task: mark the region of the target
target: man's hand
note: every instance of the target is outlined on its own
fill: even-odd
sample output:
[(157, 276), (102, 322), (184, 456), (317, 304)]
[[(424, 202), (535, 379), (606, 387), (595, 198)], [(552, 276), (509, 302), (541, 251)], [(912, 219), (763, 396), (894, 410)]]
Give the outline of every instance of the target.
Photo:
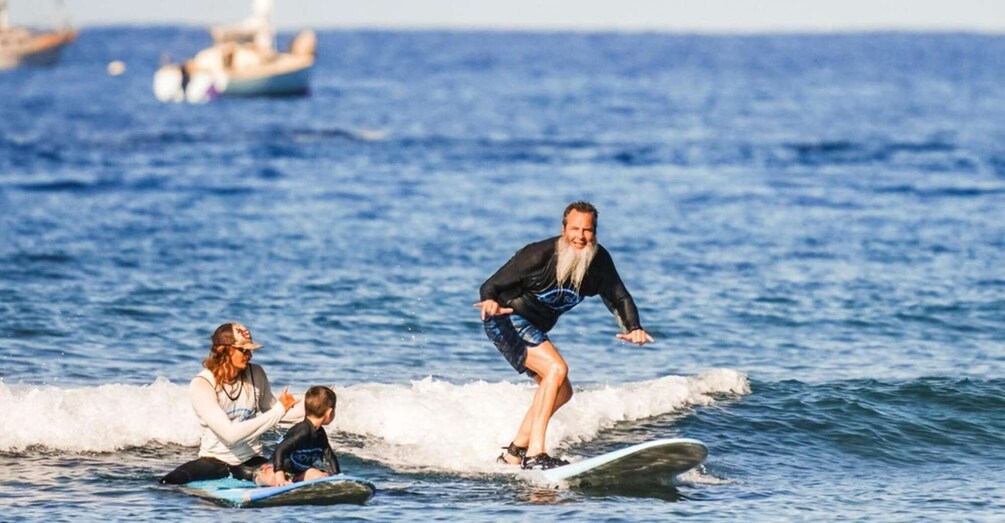
[(288, 411), (298, 402), (288, 391), (288, 387), (285, 387), (282, 392), (277, 399), (283, 404), (285, 410)]
[(654, 342), (653, 338), (641, 328), (638, 328), (626, 334), (622, 333), (617, 334), (617, 338), (640, 346), (645, 344)]
[(483, 321), (492, 316), (508, 314), (515, 312), (512, 308), (502, 307), (495, 300), (490, 299), (474, 304), (474, 307), (481, 308), (481, 319)]

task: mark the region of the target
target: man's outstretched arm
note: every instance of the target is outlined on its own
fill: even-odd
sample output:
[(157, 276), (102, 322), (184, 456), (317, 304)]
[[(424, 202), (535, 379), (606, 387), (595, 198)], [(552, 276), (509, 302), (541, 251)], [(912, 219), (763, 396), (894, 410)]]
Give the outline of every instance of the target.
[(623, 332), (617, 334), (617, 338), (639, 345), (655, 341), (644, 329), (641, 325), (637, 307), (631, 295), (627, 290), (614, 265), (612, 260), (606, 270), (603, 288), (601, 294), (602, 299), (615, 316)]

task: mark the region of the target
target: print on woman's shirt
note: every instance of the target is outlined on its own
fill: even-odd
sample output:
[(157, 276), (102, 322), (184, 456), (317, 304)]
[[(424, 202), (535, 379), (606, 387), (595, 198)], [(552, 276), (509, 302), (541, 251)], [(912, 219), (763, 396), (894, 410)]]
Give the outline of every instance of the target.
[(232, 421), (236, 420), (239, 421), (244, 421), (250, 419), (254, 417), (255, 411), (251, 409), (238, 407), (227, 412), (228, 418)]

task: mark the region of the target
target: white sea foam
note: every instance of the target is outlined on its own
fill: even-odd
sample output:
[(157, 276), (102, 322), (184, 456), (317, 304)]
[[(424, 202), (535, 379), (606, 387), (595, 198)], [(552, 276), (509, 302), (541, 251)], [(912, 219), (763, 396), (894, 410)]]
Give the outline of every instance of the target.
[(717, 477), (706, 472), (703, 466), (700, 466), (687, 471), (675, 478), (678, 483), (683, 484), (721, 485), (731, 484), (735, 483), (735, 480)]
[[(511, 438), (534, 394), (533, 384), (473, 382), (459, 385), (429, 378), (407, 384), (362, 384), (336, 388), (339, 398), (337, 417), (328, 432), (338, 431), (361, 437), (364, 448), (338, 449), (400, 469), (437, 470), (466, 473), (499, 472), (490, 458)], [(200, 428), (189, 403), (187, 386), (160, 379), (146, 386), (116, 384), (78, 388), (0, 384), (0, 427), (0, 450), (18, 451), (34, 445), (69, 452), (110, 452), (128, 447), (160, 443), (197, 446)], [(595, 438), (601, 431), (621, 422), (642, 419), (714, 404), (716, 396), (749, 394), (749, 382), (743, 373), (721, 369), (694, 376), (670, 376), (648, 381), (579, 389), (571, 402), (559, 411), (549, 427), (548, 444), (551, 449)]]
[(197, 446), (199, 439), (199, 426), (189, 402), (187, 387), (174, 384), (162, 378), (150, 385), (142, 386), (111, 384), (96, 387), (66, 388), (47, 386), (10, 385), (0, 382), (0, 426), (4, 427), (0, 434), (0, 450), (15, 451), (38, 445), (52, 449), (79, 452), (91, 451), (106, 452), (155, 442)]
[[(346, 401), (339, 404), (338, 430), (371, 437), (371, 443), (356, 452), (361, 456), (382, 461), (398, 468), (445, 470), (456, 472), (496, 472), (500, 469), (485, 457), (500, 453), (499, 447), (508, 443), (532, 399), (535, 388), (532, 384), (492, 383), (480, 382), (457, 385), (428, 378), (408, 385), (360, 385), (344, 390)], [(637, 420), (680, 411), (695, 406), (712, 405), (716, 395), (738, 395), (750, 393), (749, 382), (744, 374), (731, 370), (719, 369), (691, 377), (669, 376), (654, 380), (578, 390), (571, 401), (556, 414), (549, 426), (547, 444), (549, 448), (592, 439), (601, 431), (623, 421)]]

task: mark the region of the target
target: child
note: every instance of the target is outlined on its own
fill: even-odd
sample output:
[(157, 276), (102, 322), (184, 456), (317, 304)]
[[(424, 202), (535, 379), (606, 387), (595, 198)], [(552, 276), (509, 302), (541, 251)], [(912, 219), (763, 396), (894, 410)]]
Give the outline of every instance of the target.
[[(334, 418), (336, 402), (336, 395), (330, 388), (322, 386), (314, 386), (307, 391), (304, 398), (306, 416), (304, 420), (291, 427), (275, 450), (270, 463), (259, 468), (255, 475), (255, 481), (258, 485), (273, 486), (285, 485), (289, 483), (315, 479), (340, 473), (339, 463), (330, 445), (323, 425), (329, 424)], [(323, 459), (325, 472), (314, 467), (315, 462)]]

